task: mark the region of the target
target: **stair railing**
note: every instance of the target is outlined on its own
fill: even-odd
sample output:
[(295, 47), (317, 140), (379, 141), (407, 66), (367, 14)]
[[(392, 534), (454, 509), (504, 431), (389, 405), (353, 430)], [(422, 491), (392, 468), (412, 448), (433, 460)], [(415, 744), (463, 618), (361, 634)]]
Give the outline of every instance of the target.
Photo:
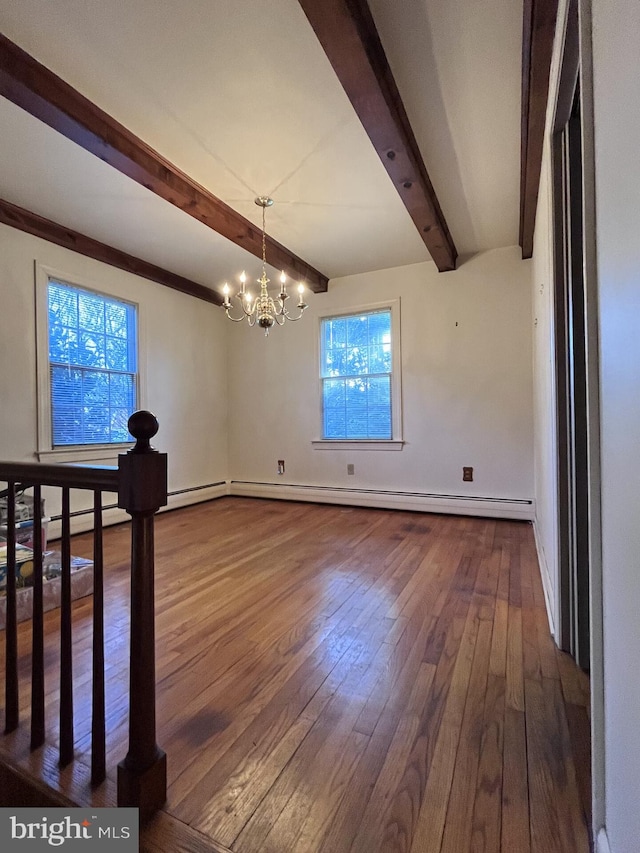
[(61, 488), (61, 547), (59, 763), (62, 768), (74, 759), (74, 730), (72, 654), (73, 634), (71, 582), (71, 530), (70, 489), (93, 491), (93, 519), (94, 523), (91, 766), (91, 784), (98, 785), (106, 778), (106, 731), (104, 661), (104, 605), (102, 492), (118, 493), (118, 505), (131, 516), (131, 578), (129, 732), (128, 752), (117, 768), (117, 805), (139, 807), (144, 818), (160, 808), (166, 799), (166, 756), (156, 743), (155, 628), (154, 593), (154, 516), (167, 502), (167, 455), (156, 451), (149, 443), (158, 430), (158, 421), (150, 412), (138, 411), (130, 417), (128, 427), (137, 444), (127, 453), (119, 454), (117, 467), (5, 462), (0, 462), (0, 481), (7, 483), (7, 543), (5, 669), (5, 734), (19, 728), (19, 694), (16, 565), (16, 487), (33, 487), (33, 569), (30, 744), (33, 751), (45, 744), (45, 692), (42, 517), (41, 492), (43, 486)]

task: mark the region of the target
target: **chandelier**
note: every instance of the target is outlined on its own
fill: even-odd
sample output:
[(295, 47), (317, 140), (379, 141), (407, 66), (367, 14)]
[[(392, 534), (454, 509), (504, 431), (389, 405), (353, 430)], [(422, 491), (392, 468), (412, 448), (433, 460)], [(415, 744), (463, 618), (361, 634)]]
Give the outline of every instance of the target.
[(230, 293), (229, 285), (225, 283), (223, 287), (224, 298), (223, 307), (228, 318), (234, 322), (241, 322), (246, 319), (250, 326), (257, 325), (265, 330), (265, 337), (269, 334), (270, 329), (276, 324), (282, 326), (287, 320), (294, 321), (299, 320), (307, 307), (303, 297), (304, 285), (300, 283), (298, 289), (297, 315), (292, 315), (286, 306), (286, 302), (290, 297), (287, 291), (287, 278), (283, 270), (280, 277), (280, 292), (274, 300), (268, 293), (269, 280), (266, 273), (266, 240), (265, 217), (266, 208), (271, 207), (274, 203), (271, 198), (264, 196), (255, 198), (255, 204), (262, 208), (262, 271), (261, 276), (257, 281), (260, 286), (260, 293), (254, 300), (253, 296), (246, 288), (246, 275), (244, 270), (240, 276), (241, 288), (234, 298), (238, 300), (243, 313), (239, 316), (232, 316), (231, 312), (233, 307), (229, 297)]

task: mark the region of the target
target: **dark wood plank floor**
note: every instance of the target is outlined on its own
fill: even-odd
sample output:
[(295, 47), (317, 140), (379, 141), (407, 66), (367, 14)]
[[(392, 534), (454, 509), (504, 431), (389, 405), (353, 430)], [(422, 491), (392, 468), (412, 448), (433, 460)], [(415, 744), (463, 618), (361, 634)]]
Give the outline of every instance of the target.
[[(470, 851), (517, 853), (587, 853), (589, 796), (588, 683), (569, 658), (557, 651), (549, 635), (531, 528), (525, 523), (230, 498), (157, 517), (157, 627), (158, 741), (168, 754), (169, 792), (166, 813), (148, 831), (143, 849), (256, 853), (463, 853)], [(1, 739), (0, 749), (80, 803), (89, 799), (90, 600), (82, 600), (74, 608), (76, 743), (79, 762), (60, 772), (54, 752), (57, 723), (57, 613), (46, 616), (48, 747), (31, 754), (25, 730)], [(96, 805), (114, 804), (114, 767), (127, 751), (128, 527), (106, 530), (108, 782), (93, 798)], [(21, 670), (26, 679), (29, 656), (28, 625), (20, 629)], [(91, 537), (75, 538), (74, 554), (90, 556)], [(28, 718), (28, 688), (20, 695), (24, 718)], [(188, 840), (175, 841), (180, 828)]]

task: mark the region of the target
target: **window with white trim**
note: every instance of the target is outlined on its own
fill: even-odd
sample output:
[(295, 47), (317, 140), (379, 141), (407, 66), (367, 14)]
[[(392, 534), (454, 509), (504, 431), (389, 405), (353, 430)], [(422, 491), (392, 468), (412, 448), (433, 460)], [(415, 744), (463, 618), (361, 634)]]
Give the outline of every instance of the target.
[(327, 442), (382, 442), (400, 439), (400, 387), (399, 376), (396, 372), (399, 366), (399, 336), (399, 323), (391, 304), (367, 308), (353, 313), (323, 317), (320, 322), (320, 361), (322, 420), (322, 441)]
[(51, 449), (71, 447), (122, 444), (131, 441), (127, 427), (128, 418), (137, 407), (138, 393), (137, 308), (134, 304), (55, 279), (48, 275), (46, 291), (49, 427)]

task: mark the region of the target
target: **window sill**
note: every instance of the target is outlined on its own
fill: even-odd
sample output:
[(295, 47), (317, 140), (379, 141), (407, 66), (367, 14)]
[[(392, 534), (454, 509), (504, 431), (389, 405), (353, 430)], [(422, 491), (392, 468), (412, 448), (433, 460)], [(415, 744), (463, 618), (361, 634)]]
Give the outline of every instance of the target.
[(134, 446), (133, 442), (128, 443), (105, 445), (96, 445), (81, 447), (72, 447), (38, 451), (37, 456), (40, 462), (55, 463), (112, 463), (116, 461), (119, 454), (126, 452)]
[(396, 440), (313, 440), (311, 443), (315, 450), (348, 450), (401, 451), (405, 442), (400, 439)]

